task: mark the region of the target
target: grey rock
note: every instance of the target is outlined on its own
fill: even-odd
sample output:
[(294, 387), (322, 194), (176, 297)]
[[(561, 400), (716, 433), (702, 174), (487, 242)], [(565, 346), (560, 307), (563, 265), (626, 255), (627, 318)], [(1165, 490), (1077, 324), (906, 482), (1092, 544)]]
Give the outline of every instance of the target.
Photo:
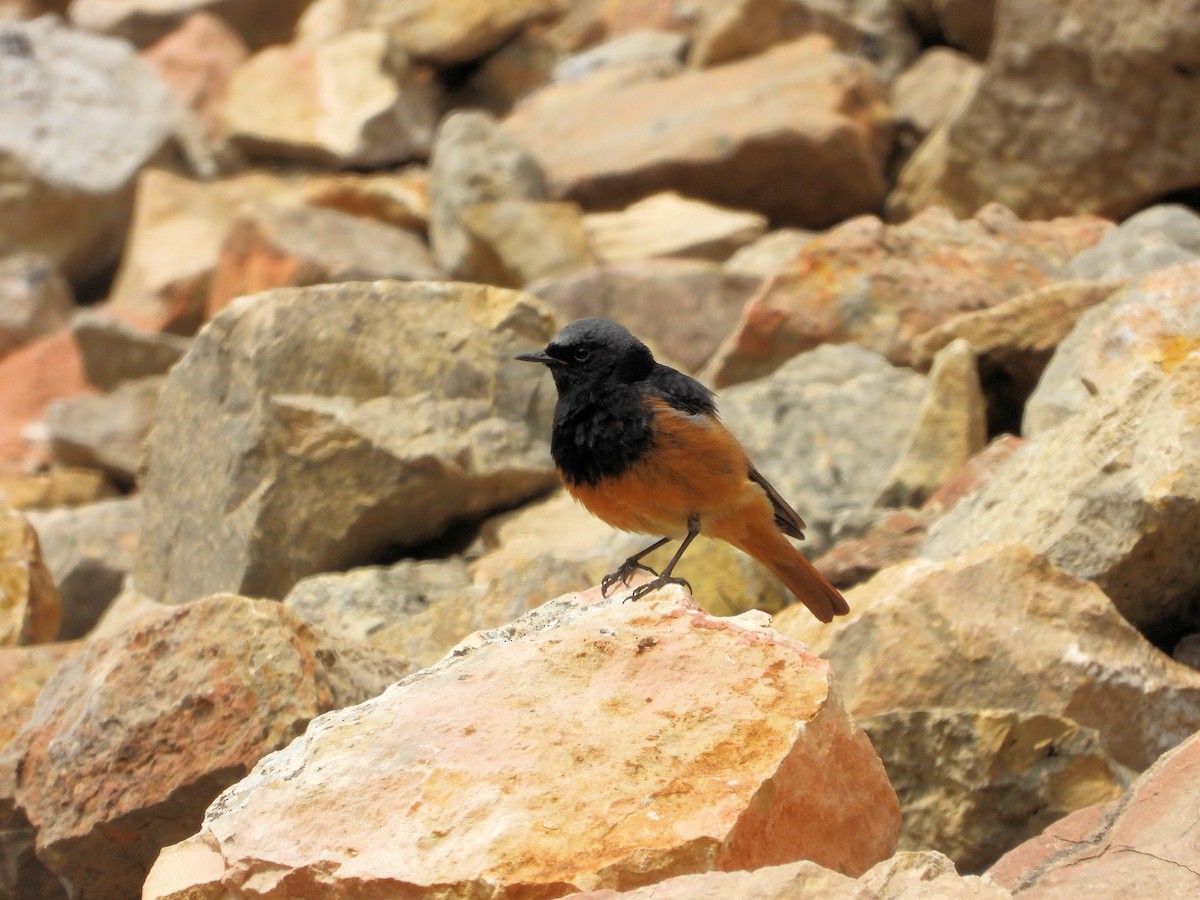
[(72, 280), (86, 279), (105, 270), (116, 261), (130, 220), (135, 174), (165, 148), (176, 126), (172, 98), (160, 80), (139, 61), (128, 43), (65, 27), (57, 18), (49, 16), (27, 22), (0, 22), (0, 166), (6, 186), (0, 196), (0, 243), (44, 254)]
[(77, 639), (89, 633), (121, 591), (123, 581), (132, 568), (137, 539), (142, 519), (142, 503), (137, 496), (110, 500), (74, 508), (29, 513), (28, 517), (38, 533), (45, 561), (58, 586), (63, 608), (63, 617), (59, 640)]
[(34, 253), (19, 253), (0, 258), (0, 358), (30, 340), (51, 334), (65, 327), (74, 309), (73, 294), (70, 285), (46, 258)]
[(85, 374), (89, 382), (104, 391), (111, 391), (123, 382), (166, 373), (184, 354), (190, 345), (190, 340), (176, 335), (142, 331), (108, 315), (91, 310), (82, 310), (72, 318), (70, 326), (80, 350)]
[(1129, 278), (1174, 265), (1195, 260), (1200, 256), (1200, 214), (1179, 204), (1159, 204), (1137, 213), (1108, 233), (1094, 246), (1083, 251), (1068, 263), (1065, 274), (1073, 278), (1096, 279)]
[(431, 204), (429, 231), (435, 258), (443, 270), (455, 277), (470, 269), (472, 242), (461, 221), (462, 214), (472, 205), (510, 200), (543, 201), (549, 199), (546, 180), (536, 160), (510, 136), (500, 129), (494, 118), (486, 112), (456, 112), (442, 121), (435, 139), (429, 177)]
[(1026, 443), (980, 489), (932, 526), (923, 553), (932, 559), (946, 559), (993, 542), (1020, 544), (1045, 556), (1061, 569), (1099, 585), (1129, 621), (1152, 638), (1179, 634), (1183, 626), (1197, 619), (1195, 599), (1200, 591), (1200, 557), (1193, 551), (1200, 538), (1200, 361), (1193, 355), (1167, 374), (1151, 369), (1141, 370), (1051, 430)]
[(543, 372), (512, 362), (512, 356), (544, 344), (556, 330), (548, 311), (525, 294), (465, 284), (376, 282), (281, 290), (236, 300), (201, 332), (188, 355), (172, 371), (163, 392), (142, 485), (147, 513), (135, 570), (138, 589), (162, 602), (177, 603), (225, 588), (278, 599), (304, 576), (372, 564), (394, 548), (415, 545), (438, 536), (452, 523), (515, 504), (547, 490), (556, 480), (547, 447), (554, 393)]
[(152, 376), (122, 383), (110, 394), (88, 395), (55, 402), (47, 409), (46, 421), (51, 453), (56, 461), (65, 466), (100, 469), (121, 485), (130, 485), (135, 481), (143, 446), (154, 423), (155, 410), (163, 384), (162, 376)]
[(808, 526), (803, 551), (816, 555), (828, 548), (834, 520), (849, 509), (871, 507), (890, 470), (900, 458), (915, 425), (927, 381), (911, 371), (895, 368), (879, 355), (852, 344), (824, 346), (791, 359), (768, 378), (730, 387), (721, 396), (720, 409), (723, 420), (741, 441), (758, 468), (802, 516)]

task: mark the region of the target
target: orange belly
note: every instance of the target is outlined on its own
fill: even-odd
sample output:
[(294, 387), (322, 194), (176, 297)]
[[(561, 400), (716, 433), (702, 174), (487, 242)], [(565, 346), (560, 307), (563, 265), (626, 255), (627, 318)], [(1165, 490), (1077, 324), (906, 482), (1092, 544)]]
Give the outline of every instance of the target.
[(713, 418), (702, 415), (690, 416), (655, 400), (655, 430), (653, 447), (623, 474), (592, 485), (566, 484), (568, 492), (598, 518), (621, 530), (678, 538), (685, 536), (689, 517), (699, 516), (702, 533), (715, 537), (741, 530), (741, 520), (748, 511), (769, 515), (770, 505), (763, 490), (749, 480), (747, 455), (732, 434)]

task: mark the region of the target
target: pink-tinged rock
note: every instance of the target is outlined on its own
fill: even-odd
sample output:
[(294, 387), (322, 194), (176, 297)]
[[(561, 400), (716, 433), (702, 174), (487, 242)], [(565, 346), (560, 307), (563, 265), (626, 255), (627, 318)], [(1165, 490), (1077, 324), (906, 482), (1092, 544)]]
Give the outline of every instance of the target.
[(1200, 732), (1163, 757), (1137, 781), (1119, 801), (1078, 811), (1002, 857), (987, 874), (1023, 898), (1102, 897), (1130, 897), (1161, 898), (1195, 896), (1200, 889), (1200, 848), (1196, 834), (1197, 810), (1200, 806)]
[(45, 446), (31, 439), (29, 427), (42, 419), (48, 406), (54, 401), (93, 392), (85, 377), (79, 349), (70, 331), (64, 330), (56, 334), (30, 343), (0, 360), (0, 463), (24, 464), (41, 463), (47, 460)]
[(89, 900), (135, 897), (160, 848), (196, 831), (205, 807), (224, 788), (246, 773), (263, 755), (286, 745), (318, 714), (372, 697), (407, 672), (407, 665), (380, 652), (330, 638), (309, 628), (278, 603), (218, 595), (137, 621), (118, 636), (92, 641), (86, 651), (62, 666), (46, 684), (31, 720), (13, 742), (19, 756), (16, 804), (38, 831), (38, 854), (45, 864), (74, 885), (76, 896)]
[(807, 243), (796, 257), (746, 306), (741, 323), (714, 360), (713, 379), (720, 386), (763, 376), (792, 356), (826, 342), (856, 341), (904, 366), (913, 360), (912, 342), (923, 333), (962, 312), (987, 308), (1061, 278), (1064, 267), (1075, 254), (1096, 243), (1113, 223), (1089, 216), (1042, 222), (1022, 222), (1002, 206), (990, 205), (970, 219), (960, 220), (944, 209), (929, 209), (903, 225), (887, 225), (873, 216), (854, 219)]
[(928, 528), (928, 517), (910, 509), (899, 509), (890, 513), (875, 523), (860, 537), (839, 541), (813, 564), (835, 586), (845, 589), (868, 579), (881, 569), (918, 556)]
[(84, 649), (82, 642), (73, 641), (22, 647), (0, 647), (0, 747), (5, 747), (12, 741), (32, 714), (36, 700), (45, 684), (62, 663), (76, 655)]
[(1139, 772), (1200, 727), (1200, 673), (1177, 663), (1147, 642), (1094, 584), (1061, 571), (1021, 546), (992, 544), (940, 563), (921, 558), (886, 569), (846, 595), (852, 612), (831, 625), (814, 626), (802, 608), (791, 607), (775, 616), (774, 626), (832, 663), (849, 708), (857, 717), (905, 709), (948, 707), (972, 709), (1014, 708), (1024, 712), (1061, 716), (1098, 732), (1114, 760)]
[(197, 12), (187, 17), (178, 28), (164, 36), (142, 53), (142, 59), (158, 72), (168, 87), (184, 107), (194, 112), (210, 138), (219, 132), (219, 108), (232, 73), (250, 54), (246, 44), (221, 18), (204, 12)]
[(11, 506), (4, 495), (0, 493), (0, 646), (35, 644), (54, 640), (58, 634), (62, 618), (62, 608), (59, 592), (42, 556), (37, 533), (26, 517)]
[(983, 486), (1026, 441), (1014, 435), (1005, 434), (996, 438), (952, 475), (927, 499), (922, 509), (937, 517), (948, 513), (964, 498)]
[(325, 894), (345, 896), (552, 898), (583, 888), (631, 888), (689, 872), (750, 869), (806, 858), (853, 876), (890, 855), (897, 839), (900, 813), (871, 744), (844, 711), (829, 666), (763, 624), (761, 613), (723, 620), (704, 613), (677, 587), (640, 602), (600, 601), (598, 589), (552, 601), (503, 628), (475, 634), (442, 662), (407, 679), (371, 702), (323, 717), (285, 750), (272, 756), (214, 803), (199, 834), (163, 853), (147, 881), (144, 898), (205, 898), (249, 892), (262, 899)]
[(785, 44), (745, 61), (639, 84), (622, 84), (597, 76), (592, 90), (583, 82), (550, 87), (534, 93), (505, 120), (505, 128), (527, 147), (535, 148), (554, 192), (592, 209), (619, 209), (642, 197), (668, 189), (728, 207), (759, 211), (784, 224), (824, 226), (878, 207), (884, 190), (883, 169), (889, 143), (889, 122), (884, 93), (869, 64), (835, 52), (827, 39), (816, 36)]

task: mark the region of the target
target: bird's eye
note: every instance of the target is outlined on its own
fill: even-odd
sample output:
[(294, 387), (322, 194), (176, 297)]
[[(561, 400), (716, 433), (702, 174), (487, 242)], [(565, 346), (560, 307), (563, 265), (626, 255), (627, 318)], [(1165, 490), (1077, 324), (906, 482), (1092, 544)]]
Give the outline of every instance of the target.
[(590, 349), (586, 347), (579, 347), (574, 350), (573, 356), (576, 362), (585, 362), (590, 356)]

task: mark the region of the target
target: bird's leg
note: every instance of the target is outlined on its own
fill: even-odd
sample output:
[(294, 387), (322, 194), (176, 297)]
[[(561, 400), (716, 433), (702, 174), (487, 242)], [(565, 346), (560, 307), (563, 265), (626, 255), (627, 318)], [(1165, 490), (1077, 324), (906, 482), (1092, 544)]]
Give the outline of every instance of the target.
[(685, 579), (672, 577), (672, 571), (690, 544), (700, 532), (700, 520), (696, 514), (688, 518), (688, 531), (679, 548), (659, 576), (652, 581), (640, 586), (632, 592), (628, 599), (634, 601), (668, 584), (679, 584), (685, 586), (691, 593), (691, 586)]
[(656, 576), (660, 574), (648, 566), (639, 562), (642, 558), (672, 540), (664, 537), (638, 553), (630, 557), (623, 562), (616, 572), (604, 576), (601, 583), (602, 596), (606, 596), (608, 591), (617, 583), (628, 584), (628, 579), (636, 570), (641, 569)]

